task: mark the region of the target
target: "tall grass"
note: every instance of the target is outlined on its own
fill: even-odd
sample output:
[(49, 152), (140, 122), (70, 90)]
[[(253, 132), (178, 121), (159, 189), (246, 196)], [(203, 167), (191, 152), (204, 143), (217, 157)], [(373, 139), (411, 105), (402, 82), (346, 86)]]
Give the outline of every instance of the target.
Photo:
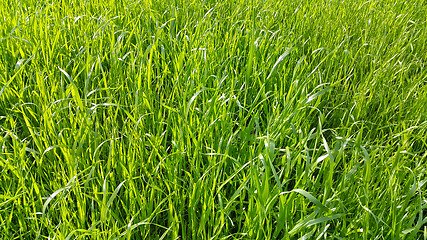
[(12, 0), (0, 2), (0, 114), (0, 239), (11, 239), (427, 239), (427, 67), (427, 5), (423, 0), (405, 1), (372, 0), (368, 1), (272, 1), (218, 1), (142, 0), (88, 1)]

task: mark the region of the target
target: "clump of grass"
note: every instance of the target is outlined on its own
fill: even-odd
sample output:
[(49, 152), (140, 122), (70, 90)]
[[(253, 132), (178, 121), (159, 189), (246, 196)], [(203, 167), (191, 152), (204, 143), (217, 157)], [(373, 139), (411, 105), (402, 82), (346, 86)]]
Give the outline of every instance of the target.
[(0, 238), (5, 239), (141, 239), (312, 239), (426, 239), (426, 191), (427, 137), (426, 6), (423, 1), (285, 1), (136, 1), (83, 2), (38, 0), (0, 2), (0, 14), (4, 19), (0, 26)]

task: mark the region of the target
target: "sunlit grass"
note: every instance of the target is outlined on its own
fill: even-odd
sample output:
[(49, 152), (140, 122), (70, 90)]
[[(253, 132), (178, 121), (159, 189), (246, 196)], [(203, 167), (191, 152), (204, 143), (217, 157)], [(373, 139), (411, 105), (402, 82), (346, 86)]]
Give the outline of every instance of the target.
[(0, 2), (0, 106), (0, 239), (316, 239), (427, 239), (427, 69), (427, 5), (422, 0), (408, 1), (287, 1), (148, 1), (16, 1)]

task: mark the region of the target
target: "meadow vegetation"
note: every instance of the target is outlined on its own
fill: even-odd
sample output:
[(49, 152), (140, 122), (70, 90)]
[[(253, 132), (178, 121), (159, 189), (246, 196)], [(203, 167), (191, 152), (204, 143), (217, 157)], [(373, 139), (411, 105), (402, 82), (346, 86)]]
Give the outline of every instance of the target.
[(204, 0), (113, 0), (106, 1), (38, 0), (0, 0), (0, 88), (0, 239), (427, 239), (427, 3), (423, 0), (404, 1), (376, 0), (249, 0)]

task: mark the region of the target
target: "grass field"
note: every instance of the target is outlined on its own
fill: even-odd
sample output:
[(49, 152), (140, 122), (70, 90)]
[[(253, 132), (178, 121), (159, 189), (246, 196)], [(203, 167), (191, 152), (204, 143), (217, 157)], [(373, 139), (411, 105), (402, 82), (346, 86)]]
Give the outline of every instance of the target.
[(239, 0), (202, 1), (188, 0), (119, 0), (101, 1), (7, 0), (0, 3), (0, 101), (0, 239), (338, 239), (427, 239), (427, 3), (423, 0), (353, 0)]

